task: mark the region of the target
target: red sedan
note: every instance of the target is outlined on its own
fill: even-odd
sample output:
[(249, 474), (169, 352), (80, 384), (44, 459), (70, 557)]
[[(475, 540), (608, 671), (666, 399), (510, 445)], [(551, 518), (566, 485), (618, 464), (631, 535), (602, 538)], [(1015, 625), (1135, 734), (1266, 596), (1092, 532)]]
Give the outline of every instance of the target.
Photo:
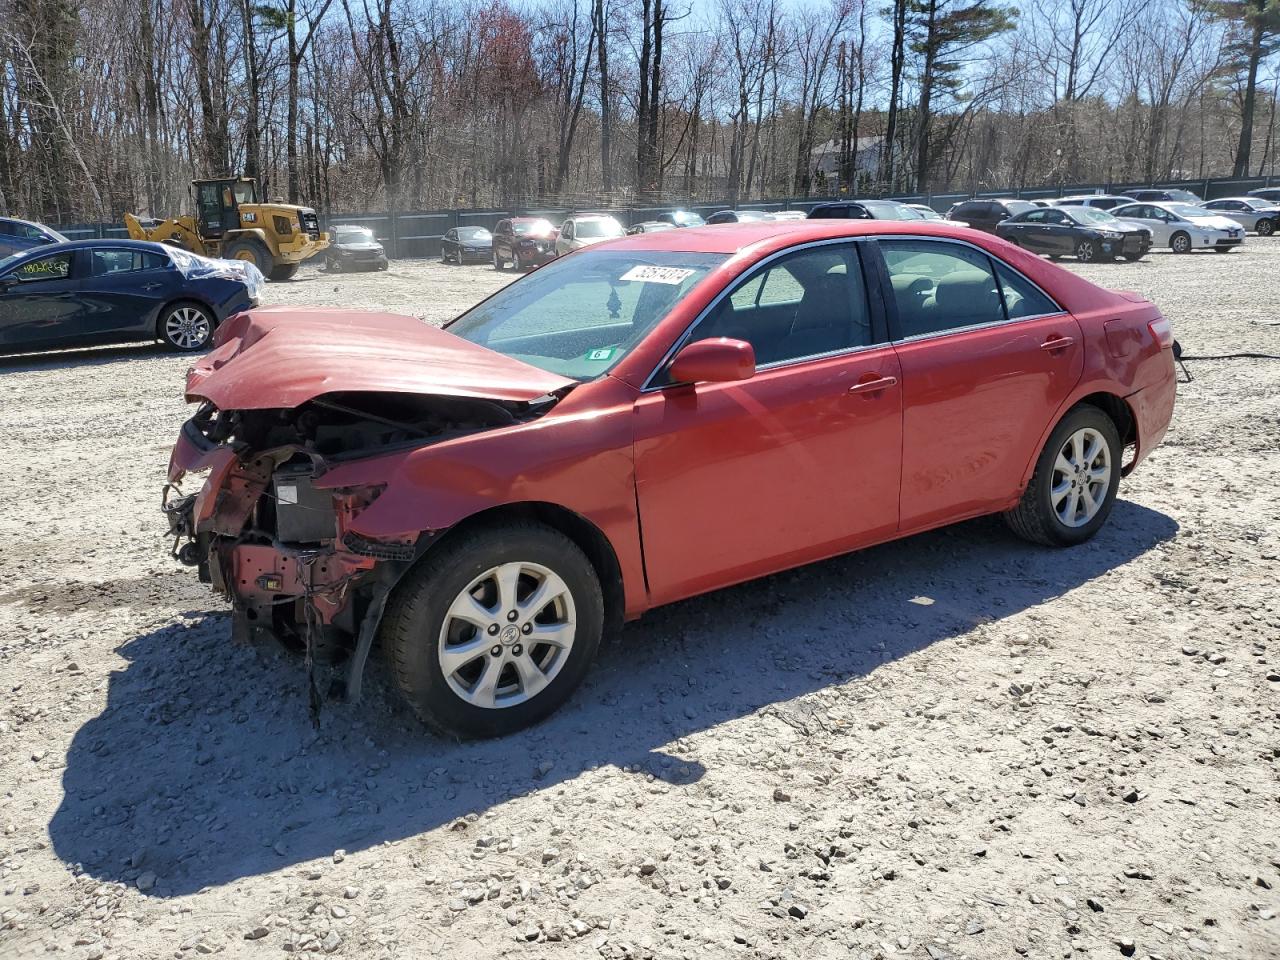
[(1064, 547), (1090, 539), (1108, 519), (1119, 482), (1161, 439), (1171, 419), (1175, 390), (1171, 326), (1154, 305), (1136, 294), (1110, 292), (987, 234), (926, 222), (814, 221), (679, 230), (633, 236), (562, 257), (494, 294), (440, 330), (407, 317), (340, 310), (260, 309), (232, 318), (188, 376), (188, 400), (201, 403), (173, 451), (169, 481), (207, 470), (202, 490), (166, 504), (181, 556), (232, 601), (237, 633), (267, 632), (323, 661), (343, 662), (347, 697), (357, 697), (365, 659), (378, 634), (407, 700), (428, 723), (460, 736), (498, 736), (537, 721), (564, 702), (585, 675), (603, 633), (657, 605), (978, 515), (1003, 512), (1014, 532), (1036, 543)]

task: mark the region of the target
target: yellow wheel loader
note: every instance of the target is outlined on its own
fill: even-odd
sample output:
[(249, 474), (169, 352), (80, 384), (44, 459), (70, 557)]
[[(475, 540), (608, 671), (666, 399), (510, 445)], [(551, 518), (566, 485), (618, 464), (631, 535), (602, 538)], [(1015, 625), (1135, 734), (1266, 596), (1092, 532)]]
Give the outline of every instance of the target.
[(196, 215), (180, 217), (146, 225), (132, 214), (125, 214), (124, 221), (131, 238), (174, 245), (200, 255), (252, 262), (270, 281), (284, 281), (293, 277), (301, 263), (329, 246), (329, 235), (320, 232), (317, 214), (313, 209), (292, 205), (259, 203), (256, 179), (242, 177), (193, 181)]

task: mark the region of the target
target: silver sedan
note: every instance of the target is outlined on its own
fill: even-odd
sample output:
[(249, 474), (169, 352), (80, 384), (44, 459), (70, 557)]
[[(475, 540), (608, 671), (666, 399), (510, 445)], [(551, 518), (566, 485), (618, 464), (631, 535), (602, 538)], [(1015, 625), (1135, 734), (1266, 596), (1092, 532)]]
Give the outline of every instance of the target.
[(1222, 253), (1229, 252), (1244, 241), (1244, 228), (1232, 220), (1200, 206), (1178, 202), (1137, 202), (1114, 208), (1110, 212), (1113, 216), (1147, 228), (1152, 232), (1153, 246), (1164, 246), (1176, 253), (1189, 253), (1198, 249), (1212, 249)]
[(1271, 236), (1280, 226), (1280, 204), (1253, 197), (1237, 197), (1209, 201), (1203, 204), (1204, 208), (1237, 222), (1247, 230), (1256, 232), (1260, 236)]

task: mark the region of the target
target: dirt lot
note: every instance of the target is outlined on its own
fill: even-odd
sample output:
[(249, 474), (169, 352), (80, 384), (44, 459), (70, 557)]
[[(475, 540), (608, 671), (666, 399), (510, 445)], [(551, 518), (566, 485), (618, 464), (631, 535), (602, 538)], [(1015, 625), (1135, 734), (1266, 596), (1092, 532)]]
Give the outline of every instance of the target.
[[(1122, 489), (1111, 523), (1092, 544), (1062, 553), (1017, 542), (994, 520), (971, 522), (652, 613), (607, 647), (583, 691), (549, 723), (505, 741), (461, 745), (428, 736), (399, 704), (379, 663), (361, 706), (330, 705), (313, 731), (298, 663), (273, 649), (232, 646), (225, 608), (169, 557), (157, 505), (169, 446), (186, 414), (180, 396), (185, 360), (141, 347), (0, 360), (0, 957), (264, 957), (307, 951), (362, 958), (623, 957), (1054, 957), (1280, 957), (1280, 362), (1253, 360), (1195, 362), (1166, 442)], [(1189, 353), (1280, 352), (1276, 314), (1280, 240), (1250, 240), (1243, 251), (1084, 268), (1099, 283), (1141, 290), (1162, 305)], [(268, 291), (271, 302), (380, 306), (440, 321), (504, 282), (493, 270), (401, 261), (387, 274), (331, 278), (313, 270)]]

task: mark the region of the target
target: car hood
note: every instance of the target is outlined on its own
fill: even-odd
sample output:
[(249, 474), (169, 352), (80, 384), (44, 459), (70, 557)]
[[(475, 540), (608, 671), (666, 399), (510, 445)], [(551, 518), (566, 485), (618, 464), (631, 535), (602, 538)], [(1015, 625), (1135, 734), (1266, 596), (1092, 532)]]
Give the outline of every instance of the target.
[(186, 392), (188, 401), (208, 400), (221, 410), (294, 408), (318, 396), (335, 392), (386, 392), (527, 402), (573, 385), (574, 381), (479, 346), (413, 317), (371, 311), (278, 307), (254, 310), (234, 316), (217, 328), (215, 349), (199, 359), (189, 371)]

